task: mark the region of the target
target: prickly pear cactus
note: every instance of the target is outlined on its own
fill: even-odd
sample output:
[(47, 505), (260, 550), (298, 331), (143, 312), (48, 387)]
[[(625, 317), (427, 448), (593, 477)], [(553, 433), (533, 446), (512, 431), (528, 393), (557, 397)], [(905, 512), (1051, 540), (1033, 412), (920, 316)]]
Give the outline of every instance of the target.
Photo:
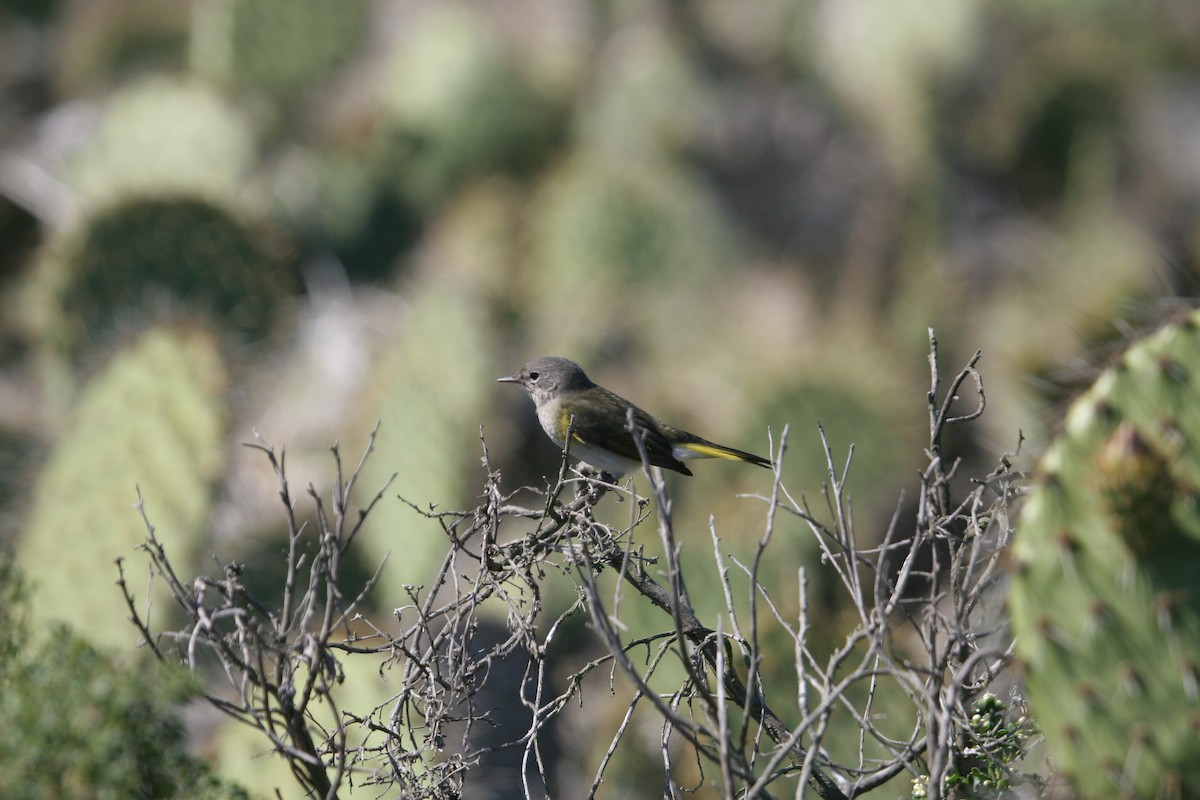
[(162, 312), (181, 310), (217, 318), (225, 327), (256, 337), (267, 332), (276, 303), (292, 289), (285, 248), (274, 229), (241, 213), (237, 207), (198, 194), (135, 196), (99, 208), (51, 242), (37, 268), (32, 303), (49, 310), (39, 313), (46, 338), (69, 352), (122, 328), (126, 330)]
[[(427, 280), (413, 287), (414, 300), (406, 318), (372, 364), (373, 379), (362, 392), (363, 410), (360, 417), (369, 425), (380, 424), (375, 453), (367, 464), (361, 484), (374, 493), (394, 473), (397, 478), (388, 495), (399, 494), (423, 509), (433, 502), (449, 508), (466, 501), (479, 474), (480, 446), (476, 421), (482, 419), (489, 383), (493, 380), (488, 340), (481, 325), (482, 311), (462, 299), (455, 290)], [(360, 538), (372, 568), (390, 554), (391, 562), (381, 577), (380, 592), (383, 597), (403, 597), (405, 582), (423, 583), (446, 550), (444, 538), (413, 533), (421, 527), (412, 510), (399, 503), (382, 503), (370, 514)]]
[(1071, 408), (1063, 431), (1045, 455), (1019, 523), (1013, 551), (1015, 567), (1010, 593), (1010, 609), (1034, 715), (1043, 731), (1054, 767), (1068, 777), (1081, 797), (1184, 797), (1200, 790), (1200, 313), (1163, 329), (1130, 347)]
[(255, 157), (257, 145), (251, 123), (238, 107), (217, 89), (193, 79), (155, 77), (139, 80), (113, 92), (103, 103), (96, 131), (70, 162), (68, 181), (81, 203), (91, 208), (139, 195), (196, 194), (207, 197), (232, 199), (244, 194)]
[[(150, 330), (116, 356), (83, 390), (75, 411), (38, 479), (17, 547), (17, 560), (34, 585), (33, 611), (41, 620), (64, 620), (94, 644), (127, 647), (137, 638), (115, 585), (115, 558), (132, 555), (147, 533), (134, 509), (139, 484), (160, 538), (182, 565), (197, 557), (206, 538), (214, 487), (224, 464), (226, 368), (213, 335), (198, 327), (161, 327)], [(145, 603), (145, 570), (127, 569), (134, 593)], [(169, 600), (156, 594), (153, 614), (169, 613)]]
[(351, 57), (365, 31), (370, 4), (343, 0), (202, 0), (195, 4), (192, 53), (194, 65), (200, 73), (233, 83), (283, 92), (300, 90), (326, 76)]
[[(584, 155), (565, 161), (543, 176), (530, 203), (525, 234), (528, 244), (528, 297), (537, 298), (527, 311), (538, 340), (554, 343), (556, 350), (586, 354), (598, 350), (597, 329), (616, 340), (642, 326), (628, 300), (631, 291), (641, 296), (686, 297), (678, 277), (686, 274), (685, 284), (701, 283), (714, 274), (729, 236), (705, 191), (684, 172), (662, 164), (614, 166), (612, 162)], [(578, 303), (580, 296), (588, 297), (588, 303)]]
[(557, 113), (523, 75), (486, 18), (468, 5), (444, 3), (418, 10), (395, 41), (379, 88), (383, 127), (390, 156), (390, 174), (396, 175), (399, 194), (422, 211), (433, 211), (473, 177), (495, 173), (521, 172), (536, 167), (554, 144), (559, 126)]

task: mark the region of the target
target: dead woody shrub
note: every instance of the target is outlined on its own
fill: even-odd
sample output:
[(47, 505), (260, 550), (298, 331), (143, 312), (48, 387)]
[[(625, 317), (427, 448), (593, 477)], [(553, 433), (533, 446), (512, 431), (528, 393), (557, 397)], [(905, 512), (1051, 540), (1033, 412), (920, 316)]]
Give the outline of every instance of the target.
[[(368, 622), (360, 609), (375, 579), (350, 594), (343, 590), (343, 558), (386, 486), (357, 508), (351, 499), (375, 435), (347, 478), (338, 447), (332, 448), (336, 475), (328, 500), (308, 486), (312, 523), (300, 524), (281, 453), (255, 442), (276, 473), (289, 538), (280, 603), (270, 605), (251, 594), (233, 563), (220, 576), (181, 578), (148, 519), (145, 546), (153, 579), (166, 582), (187, 623), (175, 630), (153, 630), (122, 577), (120, 582), (134, 623), (157, 658), (215, 670), (221, 679), (203, 694), (215, 708), (258, 731), (309, 796), (332, 799), (347, 786), (377, 785), (376, 793), (407, 798), (460, 798), (472, 772), (499, 750), (520, 755), (519, 797), (548, 797), (556, 779), (545, 733), (570, 707), (592, 701), (582, 687), (596, 673), (632, 686), (620, 724), (594, 733), (610, 742), (594, 768), (589, 797), (597, 795), (621, 743), (632, 736), (634, 711), (659, 720), (663, 794), (681, 793), (677, 771), (685, 760), (721, 798), (856, 797), (896, 780), (911, 782), (914, 797), (966, 796), (1037, 779), (1016, 773), (1030, 728), (1007, 672), (1012, 640), (995, 605), (1001, 558), (1011, 534), (1010, 509), (1019, 484), (1005, 457), (985, 476), (964, 479), (942, 450), (947, 429), (975, 422), (986, 408), (977, 352), (942, 390), (936, 341), (931, 333), (927, 462), (916, 489), (916, 520), (903, 520), (900, 502), (887, 530), (870, 545), (857, 530), (845, 486), (853, 454), (839, 463), (822, 431), (828, 474), (819, 513), (775, 476), (770, 493), (760, 496), (763, 523), (753, 556), (746, 563), (724, 553), (718, 529), (687, 533), (692, 543), (708, 539), (723, 592), (723, 612), (704, 619), (690, 599), (670, 500), (659, 472), (647, 468), (647, 498), (563, 466), (548, 490), (506, 490), (482, 446), (487, 477), (478, 506), (466, 512), (421, 510), (444, 534), (448, 549), (430, 582), (384, 602), (398, 606), (387, 625)], [(798, 615), (785, 614), (776, 588), (758, 579), (780, 529), (790, 517), (820, 546), (821, 563), (797, 565)], [(814, 569), (831, 572), (853, 620), (839, 646), (819, 653), (810, 640), (809, 577)], [(343, 661), (366, 655), (381, 656), (392, 698), (374, 709), (344, 709), (338, 702)], [(515, 661), (525, 672), (511, 689), (527, 712), (522, 728), (501, 741), (477, 734), (499, 724), (484, 692), (497, 665)], [(570, 666), (556, 662), (556, 638), (574, 615), (585, 615), (602, 653)], [(771, 685), (763, 676), (767, 628), (791, 644), (793, 686)], [(662, 618), (660, 631), (631, 637), (621, 615), (635, 602), (649, 604)], [(574, 577), (578, 600), (566, 610), (546, 608), (544, 582), (564, 573)], [(633, 509), (627, 525), (598, 522), (595, 507), (608, 494), (621, 495)], [(857, 730), (858, 752), (846, 757), (826, 745), (830, 728), (840, 724)], [(674, 687), (662, 688), (668, 661), (684, 667)], [(639, 541), (651, 534), (660, 543), (658, 559), (649, 559)], [(786, 428), (774, 452), (776, 464), (787, 456)], [(618, 575), (617, 589), (602, 589), (600, 574)], [(505, 620), (500, 634), (482, 633), (498, 615)], [(504, 524), (526, 531), (505, 541)]]

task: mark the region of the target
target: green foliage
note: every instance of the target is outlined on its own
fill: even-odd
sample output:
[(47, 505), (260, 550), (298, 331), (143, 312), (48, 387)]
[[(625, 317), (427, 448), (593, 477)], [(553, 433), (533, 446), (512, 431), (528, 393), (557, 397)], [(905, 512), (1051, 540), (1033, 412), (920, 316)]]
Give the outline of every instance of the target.
[(195, 690), (184, 673), (167, 673), (156, 666), (131, 670), (64, 628), (54, 627), (35, 637), (23, 621), (26, 613), (26, 586), (8, 559), (0, 559), (0, 717), (6, 722), (0, 728), (0, 795), (10, 800), (40, 800), (44, 798), (86, 798), (111, 800), (189, 797), (210, 800), (245, 798), (245, 792), (210, 777), (207, 767), (186, 755), (183, 729), (171, 709)]
[[(94, 642), (127, 647), (135, 636), (119, 594), (114, 587), (114, 559), (129, 555), (146, 533), (134, 509), (137, 487), (141, 486), (162, 539), (185, 564), (197, 555), (206, 535), (214, 485), (224, 467), (226, 368), (213, 336), (203, 329), (161, 327), (148, 331), (119, 353), (85, 388), (33, 491), (33, 502), (18, 545), (18, 559), (34, 586), (33, 610), (39, 619), (66, 621)], [(154, 613), (168, 613), (164, 603)]]
[(1072, 405), (1063, 429), (1042, 460), (1036, 485), (1023, 509), (1013, 553), (1016, 569), (1010, 595), (1010, 606), (1034, 714), (1044, 732), (1053, 762), (1084, 796), (1155, 797), (1200, 784), (1200, 741), (1195, 710), (1200, 691), (1200, 588), (1195, 579), (1200, 561), (1200, 344), (1196, 315), (1137, 342)]
[[(961, 752), (961, 761), (946, 775), (945, 788), (954, 792), (954, 796), (970, 800), (1006, 797), (1014, 785), (1011, 769), (1028, 755), (1028, 740), (1039, 732), (1032, 721), (1023, 715), (1013, 718), (1009, 707), (994, 694), (988, 691), (976, 701), (974, 713), (970, 720), (969, 740)], [(925, 800), (928, 796), (928, 775), (922, 775), (912, 781), (911, 800)]]
[(170, 712), (170, 705), (181, 698), (179, 689), (157, 680), (158, 668), (135, 671), (126, 670), (65, 629), (55, 629), (39, 646), (22, 648), (21, 656), (4, 665), (0, 706), (6, 724), (0, 727), (0, 752), (4, 753), (4, 770), (0, 772), (0, 794), (11, 800), (34, 800), (47, 797), (86, 797), (101, 800), (131, 798), (246, 798), (244, 792), (217, 782), (200, 763), (185, 755), (183, 729)]
[(196, 23), (193, 29), (193, 60), (200, 71), (237, 84), (284, 92), (301, 90), (347, 60), (354, 51), (364, 33), (369, 5), (365, 0), (203, 0), (197, 4)]
[(8, 548), (0, 549), (0, 664), (7, 665), (19, 654), (22, 644), (28, 633), (28, 614), (23, 601), (29, 588), (17, 568)]
[(947, 788), (956, 789), (966, 798), (995, 797), (998, 793), (1013, 787), (1011, 767), (1027, 755), (1027, 741), (1038, 732), (1031, 720), (1023, 715), (1013, 719), (1009, 713), (1009, 709), (996, 695), (988, 692), (976, 702), (975, 712), (970, 719), (970, 735), (973, 741), (965, 749), (964, 763), (960, 764), (958, 770), (947, 775)]

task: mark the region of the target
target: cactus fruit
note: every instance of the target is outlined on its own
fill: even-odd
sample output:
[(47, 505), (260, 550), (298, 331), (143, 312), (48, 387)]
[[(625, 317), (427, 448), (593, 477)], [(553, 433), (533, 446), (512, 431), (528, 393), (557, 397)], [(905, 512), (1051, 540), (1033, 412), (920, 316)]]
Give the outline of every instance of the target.
[(1063, 430), (1042, 459), (1037, 479), (1021, 515), (1013, 548), (1014, 569), (1009, 604), (1034, 716), (1043, 731), (1054, 767), (1068, 777), (1081, 797), (1189, 797), (1200, 785), (1200, 313), (1168, 326), (1130, 347), (1069, 409)]
[[(137, 637), (115, 583), (114, 559), (131, 555), (147, 533), (133, 508), (137, 500), (136, 487), (141, 487), (151, 521), (159, 528), (159, 536), (181, 566), (197, 556), (206, 534), (214, 487), (224, 467), (226, 368), (215, 337), (204, 329), (162, 326), (147, 331), (114, 358), (84, 389), (73, 415), (37, 481), (29, 515), (17, 546), (17, 559), (34, 586), (33, 612), (40, 618), (66, 621), (95, 645), (128, 646)], [(162, 595), (155, 595), (155, 615), (170, 607)], [(135, 593), (138, 578), (130, 576)]]

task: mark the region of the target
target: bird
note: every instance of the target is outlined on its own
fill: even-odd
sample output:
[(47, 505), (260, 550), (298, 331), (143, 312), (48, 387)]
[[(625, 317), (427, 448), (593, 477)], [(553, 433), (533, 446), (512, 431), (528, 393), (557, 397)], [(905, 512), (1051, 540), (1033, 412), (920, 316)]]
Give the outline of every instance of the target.
[(700, 458), (721, 458), (773, 468), (771, 460), (747, 452), (715, 443), (684, 430), (665, 424), (629, 401), (590, 380), (579, 364), (564, 357), (550, 356), (532, 359), (513, 374), (497, 378), (498, 382), (519, 384), (534, 401), (541, 428), (561, 449), (566, 447), (568, 430), (571, 434), (570, 454), (601, 472), (621, 476), (642, 466), (637, 445), (627, 426), (628, 412), (632, 409), (634, 425), (643, 440), (649, 464), (690, 476), (694, 474), (683, 461)]

